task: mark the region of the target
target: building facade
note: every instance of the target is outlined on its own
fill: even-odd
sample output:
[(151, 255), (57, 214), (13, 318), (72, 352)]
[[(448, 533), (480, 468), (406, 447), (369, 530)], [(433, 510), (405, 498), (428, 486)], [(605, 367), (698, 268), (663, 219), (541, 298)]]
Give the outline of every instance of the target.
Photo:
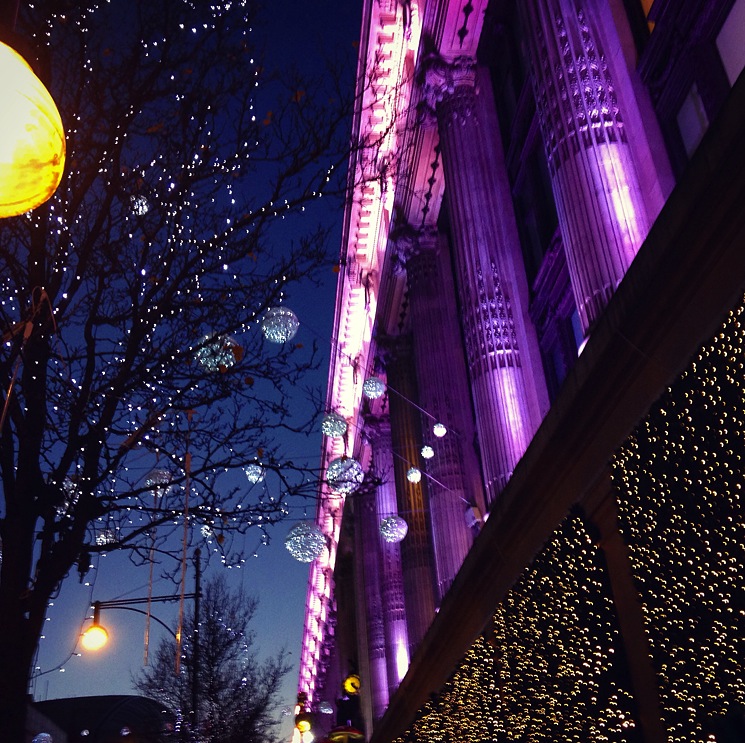
[[(342, 681), (350, 673), (362, 680), (355, 722), (373, 743), (395, 741), (735, 741), (745, 737), (745, 623), (743, 486), (745, 478), (745, 90), (745, 0), (364, 0), (353, 140), (359, 144), (351, 162), (328, 389), (328, 410), (347, 421), (346, 434), (324, 436), (322, 467), (359, 470), (365, 478), (324, 477), (316, 518), (328, 545), (311, 566), (299, 685), (315, 711), (320, 732), (346, 720)], [(337, 700), (339, 720), (319, 713)]]

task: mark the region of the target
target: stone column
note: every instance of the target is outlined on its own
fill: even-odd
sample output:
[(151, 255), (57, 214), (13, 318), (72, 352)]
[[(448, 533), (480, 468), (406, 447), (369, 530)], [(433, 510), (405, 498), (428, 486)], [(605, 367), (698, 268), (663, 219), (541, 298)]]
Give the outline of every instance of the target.
[[(432, 458), (420, 460), (427, 475), (436, 584), (436, 599), (439, 604), (458, 571), (472, 543), (474, 534), (467, 517), (473, 518), (473, 508), (483, 512), (484, 504), (476, 456), (471, 443), (471, 413), (464, 356), (457, 318), (457, 310), (446, 240), (441, 240), (435, 229), (416, 231), (408, 227), (397, 227), (391, 236), (397, 252), (407, 271), (409, 308), (420, 406), (433, 418), (423, 420), (423, 443), (434, 451)], [(441, 421), (448, 429), (448, 434), (440, 439), (433, 435), (431, 425)]]
[(382, 556), (378, 512), (376, 500), (376, 488), (374, 482), (365, 484), (354, 496), (357, 529), (356, 542), (359, 551), (361, 574), (358, 578), (358, 591), (364, 607), (364, 633), (366, 647), (359, 649), (367, 655), (368, 663), (370, 693), (373, 721), (381, 718), (389, 702), (389, 692), (382, 596)]
[(648, 231), (647, 215), (614, 81), (592, 22), (592, 2), (585, 2), (582, 7), (573, 0), (526, 0), (518, 4), (530, 47), (533, 86), (573, 292), (584, 332), (588, 334), (624, 275)]
[(461, 58), (450, 64), (437, 56), (423, 62), (425, 73), (425, 94), (436, 113), (438, 124), (464, 335), (488, 505), (492, 504), (503, 489), (541, 420), (541, 390), (545, 391), (540, 362), (537, 358), (534, 331), (527, 316), (526, 287), (510, 192), (502, 155), (494, 141), (499, 135), (494, 116), (490, 120), (485, 105), (494, 103), (483, 88), (477, 96), (475, 67), (471, 60)]
[(378, 544), (381, 614), (383, 627), (388, 695), (393, 695), (409, 666), (409, 646), (404, 597), (400, 545), (396, 543), (388, 543), (381, 539), (378, 530), (381, 519), (398, 513), (395, 484), (393, 474), (393, 459), (390, 422), (388, 418), (367, 417), (365, 421), (365, 434), (371, 446), (372, 452), (371, 474), (377, 485), (375, 492), (376, 505), (375, 516)]
[(406, 472), (418, 462), (420, 441), (422, 441), (419, 409), (411, 403), (417, 399), (413, 359), (410, 338), (400, 336), (395, 338), (378, 338), (378, 349), (384, 357), (388, 386), (388, 399), (390, 412), (393, 467), (399, 513), (408, 523), (408, 534), (400, 544), (410, 655), (414, 653), (432, 621), (435, 613), (433, 569), (427, 484), (426, 477), (418, 482), (409, 482)]

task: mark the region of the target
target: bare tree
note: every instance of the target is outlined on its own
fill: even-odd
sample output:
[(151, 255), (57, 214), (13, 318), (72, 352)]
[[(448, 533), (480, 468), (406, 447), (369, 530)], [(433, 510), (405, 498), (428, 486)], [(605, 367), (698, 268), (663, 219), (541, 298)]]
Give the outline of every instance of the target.
[[(277, 736), (280, 684), (290, 668), (285, 651), (259, 662), (256, 653), (254, 635), (249, 628), (258, 605), (257, 599), (244, 597), (240, 591), (230, 591), (223, 576), (218, 576), (207, 584), (200, 611), (200, 621), (196, 624), (193, 611), (185, 620), (183, 630), (186, 641), (183, 646), (179, 674), (174, 673), (176, 642), (165, 638), (158, 646), (154, 660), (135, 680), (136, 687), (143, 693), (176, 712), (182, 723), (188, 728), (195, 684), (196, 688), (200, 740), (227, 743), (272, 743), (278, 740)], [(195, 666), (194, 641), (199, 641), (199, 663)]]
[[(240, 559), (240, 535), (282, 518), (293, 498), (314, 490), (313, 475), (295, 461), (279, 433), (308, 431), (311, 422), (294, 415), (289, 397), (316, 363), (313, 344), (269, 343), (259, 325), (296, 282), (312, 282), (331, 267), (322, 215), (313, 213), (321, 195), (344, 188), (337, 174), (348, 159), (348, 122), (352, 101), (332, 74), (308, 81), (272, 77), (257, 53), (249, 8), (242, 2), (193, 3), (188, 0), (113, 0), (109, 3), (54, 1), (23, 6), (16, 30), (28, 41), (66, 124), (67, 163), (63, 182), (52, 200), (30, 213), (0, 222), (0, 312), (3, 406), (0, 451), (2, 565), (0, 569), (0, 741), (22, 741), (29, 673), (49, 601), (72, 570), (83, 577), (95, 552), (127, 549), (135, 561), (178, 554), (182, 531), (188, 541), (200, 539), (202, 526), (213, 536), (227, 561)], [(261, 467), (262, 488), (230, 478), (250, 463)]]

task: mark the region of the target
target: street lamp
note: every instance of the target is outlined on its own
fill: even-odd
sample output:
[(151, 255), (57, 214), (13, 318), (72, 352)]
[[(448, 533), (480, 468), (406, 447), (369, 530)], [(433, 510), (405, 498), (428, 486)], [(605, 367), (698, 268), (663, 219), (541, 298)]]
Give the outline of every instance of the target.
[(192, 639), (191, 717), (192, 729), (196, 730), (198, 725), (198, 686), (200, 670), (200, 644), (198, 640), (198, 627), (200, 618), (201, 574), (200, 550), (196, 549), (194, 554), (195, 576), (195, 592), (191, 593), (99, 601), (93, 602), (93, 622), (81, 635), (81, 643), (84, 649), (94, 651), (103, 647), (108, 641), (108, 633), (100, 622), (101, 609), (118, 609), (136, 612), (151, 618), (167, 630), (177, 642), (177, 653), (180, 653), (181, 629), (180, 622), (178, 634), (160, 619), (149, 612), (135, 607), (138, 605), (154, 603), (171, 602), (184, 599), (194, 599), (194, 631)]

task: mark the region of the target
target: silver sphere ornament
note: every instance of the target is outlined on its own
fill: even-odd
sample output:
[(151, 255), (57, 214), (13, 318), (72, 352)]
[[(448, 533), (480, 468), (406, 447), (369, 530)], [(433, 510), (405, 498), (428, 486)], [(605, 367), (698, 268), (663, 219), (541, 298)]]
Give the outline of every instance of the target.
[(447, 433), (447, 429), (444, 424), (438, 422), (433, 425), (433, 430), (432, 428), (433, 433), (436, 437), (440, 438), (444, 437)]
[(386, 391), (386, 385), (379, 377), (369, 377), (364, 381), (362, 389), (363, 395), (369, 399), (378, 399), (384, 395)]
[(407, 470), (406, 476), (408, 481), (412, 483), (418, 483), (421, 481), (422, 475), (421, 471), (417, 467), (412, 467)]
[(380, 533), (384, 540), (389, 543), (397, 543), (403, 540), (407, 534), (408, 530), (408, 524), (403, 518), (397, 515), (392, 515), (382, 520), (380, 524)]
[(116, 537), (113, 531), (109, 529), (105, 529), (97, 534), (95, 542), (99, 546), (104, 546), (114, 544), (116, 541)]
[(151, 491), (156, 498), (160, 498), (166, 495), (170, 489), (173, 476), (169, 470), (157, 468), (150, 472), (146, 479), (145, 484), (147, 488)]
[(265, 478), (265, 471), (263, 467), (257, 464), (250, 464), (244, 467), (244, 472), (249, 482), (255, 484), (262, 482)]
[(274, 343), (281, 344), (290, 340), (295, 336), (299, 327), (299, 322), (296, 316), (292, 310), (282, 307), (275, 307), (268, 310), (261, 324), (262, 331), (266, 340)]
[(218, 335), (214, 334), (203, 338), (203, 344), (196, 352), (197, 361), (207, 370), (211, 372), (224, 371), (230, 368), (236, 363), (239, 352), (239, 344), (232, 338), (226, 335)]
[(318, 710), (321, 714), (328, 715), (333, 714), (334, 710), (330, 702), (324, 700), (324, 701), (320, 702)]
[(348, 430), (347, 421), (339, 414), (332, 412), (324, 416), (321, 426), (322, 433), (331, 438), (339, 438), (344, 436)]
[(304, 563), (310, 563), (320, 555), (326, 547), (326, 539), (322, 532), (314, 525), (306, 523), (301, 523), (292, 528), (285, 539), (285, 546), (293, 558)]
[(429, 459), (433, 458), (435, 453), (433, 448), (428, 445), (423, 445), (420, 452), (423, 459)]
[(340, 494), (348, 494), (354, 492), (364, 480), (364, 472), (360, 463), (352, 457), (342, 457), (333, 460), (329, 463), (326, 473), (326, 481), (334, 492)]

